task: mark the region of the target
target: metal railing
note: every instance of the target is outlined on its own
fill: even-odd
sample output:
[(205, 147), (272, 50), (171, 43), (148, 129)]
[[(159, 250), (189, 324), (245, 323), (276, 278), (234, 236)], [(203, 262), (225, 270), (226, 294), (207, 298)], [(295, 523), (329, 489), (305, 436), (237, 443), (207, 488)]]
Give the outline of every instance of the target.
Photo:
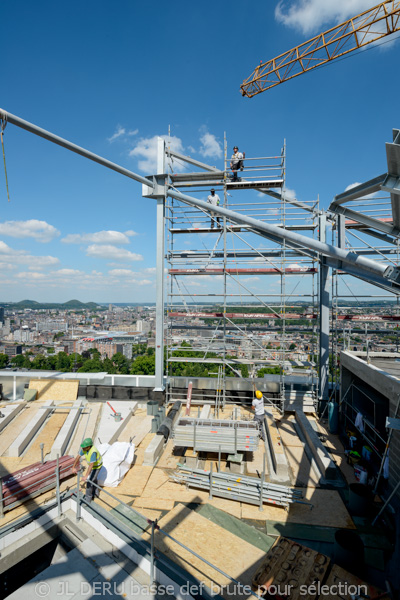
[[(229, 575), (187, 546), (172, 536), (166, 531), (161, 528), (158, 523), (158, 519), (153, 520), (146, 517), (141, 513), (123, 501), (94, 482), (89, 482), (95, 488), (115, 500), (135, 514), (146, 521), (151, 526), (150, 537), (150, 582), (153, 586), (156, 582), (156, 576), (155, 572), (156, 560), (156, 555), (155, 551), (156, 547), (155, 540), (155, 536), (156, 532), (166, 537), (215, 570), (233, 583), (239, 586), (244, 586), (241, 582)], [(77, 495), (76, 517), (77, 523), (81, 518), (81, 505), (82, 501), (80, 489), (80, 479), (81, 469), (77, 473), (77, 482), (76, 497)], [(252, 591), (249, 594), (255, 598), (260, 599), (259, 595)], [(110, 520), (114, 519), (113, 515), (109, 515)]]

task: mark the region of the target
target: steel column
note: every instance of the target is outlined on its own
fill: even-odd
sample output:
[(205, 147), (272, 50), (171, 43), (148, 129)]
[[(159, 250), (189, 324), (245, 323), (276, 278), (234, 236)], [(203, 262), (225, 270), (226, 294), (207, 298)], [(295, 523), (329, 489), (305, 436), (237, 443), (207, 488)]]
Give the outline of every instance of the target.
[[(329, 301), (330, 297), (329, 286), (329, 267), (326, 262), (324, 256), (321, 259), (319, 275), (320, 281), (319, 291), (320, 295), (319, 300), (320, 319), (319, 326), (319, 398), (320, 410), (324, 408), (323, 404), (327, 403), (329, 396), (328, 382), (329, 368)], [(326, 243), (326, 215), (319, 215), (319, 237), (321, 242)]]
[[(155, 361), (155, 391), (164, 391), (164, 384), (163, 380), (164, 372), (164, 283), (165, 280), (164, 273), (165, 239), (165, 196), (162, 198), (157, 198), (156, 217), (156, 310)], [(163, 138), (158, 137), (157, 144), (157, 174), (161, 174), (165, 173), (165, 142)]]

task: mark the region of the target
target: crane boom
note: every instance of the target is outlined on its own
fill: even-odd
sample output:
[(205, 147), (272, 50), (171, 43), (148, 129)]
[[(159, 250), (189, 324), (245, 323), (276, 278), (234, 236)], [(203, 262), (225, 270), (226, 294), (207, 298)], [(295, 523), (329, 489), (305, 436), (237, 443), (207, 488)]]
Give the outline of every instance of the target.
[(386, 0), (378, 5), (356, 16), (280, 55), (256, 67), (250, 77), (244, 81), (240, 87), (243, 96), (252, 97), (288, 80), (325, 64), (333, 60), (400, 30), (400, 1)]

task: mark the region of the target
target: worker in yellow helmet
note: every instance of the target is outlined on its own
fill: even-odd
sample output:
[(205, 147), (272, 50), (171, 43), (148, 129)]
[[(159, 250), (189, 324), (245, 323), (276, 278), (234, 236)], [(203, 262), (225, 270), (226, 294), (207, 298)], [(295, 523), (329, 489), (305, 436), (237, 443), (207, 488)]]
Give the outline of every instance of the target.
[(264, 421), (265, 417), (264, 400), (262, 392), (256, 389), (255, 394), (255, 398), (253, 399), (252, 406), (254, 408), (255, 414), (254, 419), (258, 424), (262, 440), (265, 441), (266, 439), (265, 429), (265, 425)]
[(91, 502), (95, 496), (99, 496), (99, 490), (92, 483), (97, 483), (98, 475), (103, 463), (101, 455), (97, 448), (94, 446), (92, 438), (86, 438), (81, 444), (79, 453), (75, 459), (72, 468), (73, 472), (77, 472), (81, 457), (84, 457), (88, 465), (88, 469), (85, 476), (82, 480), (82, 482), (86, 482), (86, 488), (85, 499), (87, 502)]

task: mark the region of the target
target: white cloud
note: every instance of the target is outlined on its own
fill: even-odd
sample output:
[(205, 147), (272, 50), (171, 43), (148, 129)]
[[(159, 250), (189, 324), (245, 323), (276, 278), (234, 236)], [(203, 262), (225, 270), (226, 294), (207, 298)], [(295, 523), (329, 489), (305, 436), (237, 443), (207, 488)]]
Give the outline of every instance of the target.
[(333, 24), (337, 24), (344, 21), (373, 6), (371, 0), (322, 0), (295, 0), (288, 2), (284, 0), (280, 0), (275, 9), (275, 18), (280, 22), (289, 27), (300, 30), (303, 34), (308, 34), (312, 32), (319, 32), (323, 25)]
[(78, 276), (84, 274), (84, 272), (79, 270), (73, 269), (63, 268), (65, 269), (61, 269), (52, 272), (52, 275), (57, 276), (63, 276), (61, 277), (68, 276)]
[(33, 219), (25, 221), (7, 221), (3, 223), (0, 223), (0, 235), (3, 235), (21, 239), (28, 238), (33, 238), (38, 242), (45, 243), (49, 242), (56, 237), (60, 235), (60, 232), (53, 226), (44, 221)]
[(148, 173), (154, 173), (157, 168), (157, 138), (161, 137), (166, 141), (166, 145), (179, 152), (183, 152), (184, 148), (181, 139), (175, 136), (152, 136), (154, 137), (140, 139), (134, 148), (129, 152), (129, 156), (134, 157), (138, 159), (138, 168), (143, 172)]
[(220, 158), (222, 155), (222, 148), (220, 143), (217, 139), (215, 135), (208, 132), (209, 131), (204, 131), (203, 135), (200, 138), (201, 146), (200, 150), (200, 154), (205, 157), (216, 158)]
[(117, 277), (130, 277), (134, 275), (134, 272), (128, 269), (112, 269), (109, 271), (109, 275)]
[(84, 243), (101, 244), (130, 244), (129, 236), (130, 237), (137, 235), (135, 231), (128, 231), (124, 233), (110, 230), (81, 234), (69, 234), (64, 238), (61, 241), (68, 244), (80, 244)]
[(59, 263), (59, 259), (51, 256), (33, 256), (24, 250), (16, 250), (10, 247), (4, 242), (0, 240), (0, 257), (3, 264), (7, 263), (13, 265), (25, 265), (32, 269), (40, 269), (45, 267), (54, 265)]
[(125, 249), (119, 248), (110, 244), (109, 245), (103, 244), (93, 244), (88, 247), (86, 251), (87, 256), (98, 258), (123, 261), (139, 261), (143, 260), (143, 256), (139, 254), (133, 253)]
[(20, 272), (14, 276), (19, 279), (33, 279), (35, 280), (42, 279), (46, 278), (46, 275), (42, 273), (38, 272)]
[(133, 136), (137, 135), (139, 130), (137, 129), (128, 131), (123, 127), (121, 125), (117, 125), (115, 133), (110, 137), (106, 139), (111, 143), (120, 138), (127, 136)]

